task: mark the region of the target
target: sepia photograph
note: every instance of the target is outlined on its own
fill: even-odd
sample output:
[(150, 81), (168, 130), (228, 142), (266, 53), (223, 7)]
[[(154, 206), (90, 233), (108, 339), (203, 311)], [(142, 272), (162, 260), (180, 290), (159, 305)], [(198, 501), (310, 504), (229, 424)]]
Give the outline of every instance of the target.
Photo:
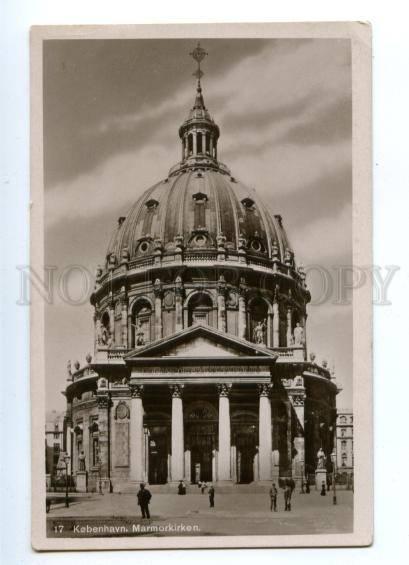
[(165, 27), (133, 26), (121, 35), (119, 28), (40, 28), (32, 30), (32, 117), (33, 204), (35, 217), (33, 266), (49, 282), (47, 298), (35, 302), (32, 353), (33, 463), (33, 542), (36, 549), (95, 548), (351, 545), (368, 545), (372, 536), (370, 459), (371, 431), (370, 287), (359, 302), (354, 292), (354, 264), (370, 262), (370, 188), (367, 177), (356, 178), (357, 171), (370, 169), (370, 160), (359, 144), (369, 135), (370, 121), (361, 123), (356, 108), (366, 104), (370, 71), (370, 27), (355, 31), (354, 24), (265, 26), (175, 26), (168, 35)]

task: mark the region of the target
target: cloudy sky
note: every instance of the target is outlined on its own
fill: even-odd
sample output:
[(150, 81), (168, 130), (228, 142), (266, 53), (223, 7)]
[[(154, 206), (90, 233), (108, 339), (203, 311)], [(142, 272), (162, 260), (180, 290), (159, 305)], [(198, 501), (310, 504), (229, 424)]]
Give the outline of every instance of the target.
[[(352, 406), (352, 308), (334, 304), (336, 290), (334, 266), (352, 264), (352, 242), (351, 68), (349, 41), (330, 39), (228, 40), (208, 39), (202, 43), (209, 55), (204, 63), (203, 89), (206, 105), (220, 128), (219, 159), (230, 167), (234, 176), (258, 192), (274, 214), (281, 214), (299, 263), (322, 266), (333, 276), (334, 292), (324, 304), (310, 306), (307, 330), (309, 350), (335, 366), (337, 379), (342, 388), (338, 406)], [(181, 152), (177, 131), (193, 103), (195, 94), (194, 63), (189, 56), (196, 40), (81, 40), (47, 41), (44, 50), (44, 157), (46, 204), (46, 263), (56, 267), (56, 283), (69, 265), (82, 265), (92, 274), (97, 264), (103, 262), (109, 238), (117, 220), (150, 185), (167, 176), (168, 169), (179, 160)], [(53, 304), (46, 307), (46, 368), (48, 408), (64, 408), (61, 392), (65, 386), (67, 359), (83, 361), (87, 352), (93, 350), (92, 308), (87, 303), (76, 306), (67, 304), (61, 297), (63, 287), (56, 285)], [(73, 271), (66, 290), (74, 300), (80, 298), (83, 279)], [(311, 272), (309, 286), (315, 301), (321, 296), (321, 277)]]

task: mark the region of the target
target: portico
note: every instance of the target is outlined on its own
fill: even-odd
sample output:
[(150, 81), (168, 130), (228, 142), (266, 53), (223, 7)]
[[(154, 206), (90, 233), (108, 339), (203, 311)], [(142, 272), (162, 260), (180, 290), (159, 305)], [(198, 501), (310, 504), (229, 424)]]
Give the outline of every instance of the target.
[[(193, 483), (204, 481), (228, 484), (258, 480), (270, 480), (272, 475), (272, 426), (270, 397), (273, 367), (277, 357), (271, 351), (205, 326), (193, 326), (167, 340), (160, 341), (135, 351), (125, 358), (125, 363), (131, 368), (130, 389), (144, 391), (132, 402), (139, 403), (131, 410), (130, 425), (132, 445), (140, 445), (145, 434), (147, 447), (143, 456), (143, 473), (135, 455), (131, 460), (130, 476), (138, 480), (157, 480), (174, 483), (184, 480)], [(159, 427), (167, 438), (160, 449), (154, 435)], [(260, 421), (264, 432), (258, 433)], [(140, 418), (141, 410), (144, 414), (144, 424)], [(160, 405), (160, 414), (156, 411)]]

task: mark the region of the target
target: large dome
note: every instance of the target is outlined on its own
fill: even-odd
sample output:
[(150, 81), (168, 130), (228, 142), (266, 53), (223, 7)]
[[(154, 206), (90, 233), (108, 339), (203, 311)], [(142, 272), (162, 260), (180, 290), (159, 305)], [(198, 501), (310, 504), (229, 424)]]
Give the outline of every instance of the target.
[(243, 260), (268, 269), (280, 263), (291, 269), (297, 279), (299, 274), (295, 265), (293, 252), (282, 224), (281, 215), (271, 215), (254, 190), (247, 187), (233, 177), (229, 169), (218, 160), (217, 145), (220, 134), (219, 128), (210, 115), (205, 105), (199, 80), (193, 107), (178, 131), (182, 146), (182, 160), (171, 168), (167, 177), (144, 192), (125, 216), (120, 218), (109, 244), (106, 256), (105, 269), (112, 269), (126, 262), (137, 264), (145, 259), (144, 264), (149, 268), (149, 260), (159, 256), (165, 261), (172, 262), (172, 257), (184, 261), (211, 259)]
[(173, 253), (176, 246), (181, 244), (188, 253), (201, 253), (217, 249), (222, 243), (228, 253), (246, 252), (247, 255), (271, 260), (274, 256), (281, 262), (293, 254), (280, 217), (270, 214), (255, 192), (221, 170), (201, 166), (180, 171), (145, 191), (129, 211), (125, 218), (121, 218), (108, 246), (107, 261), (119, 263), (124, 256), (129, 255), (130, 260), (153, 255), (158, 241), (162, 247), (165, 256), (167, 252)]

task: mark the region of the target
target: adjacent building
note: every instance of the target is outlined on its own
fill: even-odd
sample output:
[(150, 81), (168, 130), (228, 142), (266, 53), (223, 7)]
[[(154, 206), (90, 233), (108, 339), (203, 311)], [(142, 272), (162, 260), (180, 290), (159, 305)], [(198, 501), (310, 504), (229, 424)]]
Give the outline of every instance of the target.
[(354, 440), (353, 435), (353, 415), (352, 410), (344, 409), (339, 409), (337, 416), (336, 433), (337, 455), (337, 459), (338, 475), (345, 475), (345, 479), (353, 473), (354, 465), (353, 444)]
[(64, 451), (65, 447), (64, 428), (64, 412), (59, 412), (55, 410), (46, 413), (45, 436), (45, 451), (46, 473), (49, 483), (58, 473), (57, 467), (60, 458), (60, 454)]

